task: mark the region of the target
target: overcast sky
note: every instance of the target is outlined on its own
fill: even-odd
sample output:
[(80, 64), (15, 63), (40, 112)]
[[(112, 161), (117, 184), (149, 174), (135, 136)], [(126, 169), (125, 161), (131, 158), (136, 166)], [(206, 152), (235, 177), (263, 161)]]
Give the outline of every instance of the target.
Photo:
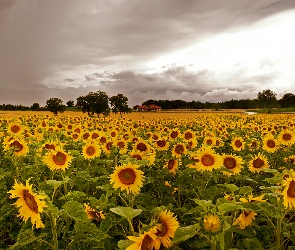
[(289, 0), (67, 0), (0, 0), (0, 104), (21, 104), (29, 106), (36, 102), (43, 106), (48, 98), (55, 97), (61, 98), (65, 103), (89, 92), (101, 90), (112, 96), (121, 93), (128, 97), (130, 107), (150, 99), (159, 99), (213, 102), (235, 99), (256, 98), (259, 91), (270, 89), (274, 91), (279, 99), (286, 92), (295, 93), (295, 0)]

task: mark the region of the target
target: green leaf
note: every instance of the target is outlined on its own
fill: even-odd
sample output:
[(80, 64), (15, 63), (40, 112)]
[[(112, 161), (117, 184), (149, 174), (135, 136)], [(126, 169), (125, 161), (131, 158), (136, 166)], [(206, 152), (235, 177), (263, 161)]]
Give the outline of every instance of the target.
[(59, 188), (63, 183), (63, 181), (49, 180), (47, 180), (46, 183), (51, 186), (55, 189)]
[(276, 169), (273, 169), (268, 168), (260, 170), (263, 172), (270, 173), (274, 173), (274, 174), (278, 172)]
[(63, 205), (63, 209), (68, 213), (70, 217), (77, 221), (81, 221), (88, 222), (90, 221), (85, 212), (84, 208), (82, 204), (76, 201), (69, 201)]
[(280, 218), (282, 216), (278, 211), (275, 206), (267, 202), (262, 202), (257, 204), (269, 217), (274, 218)]
[(53, 205), (53, 203), (51, 201), (47, 201), (46, 203), (47, 207), (44, 209), (47, 210), (50, 212), (50, 215), (51, 213), (54, 217), (58, 217), (59, 213), (59, 209)]
[(239, 190), (238, 194), (243, 195), (247, 195), (252, 193), (253, 189), (249, 186), (243, 186), (245, 187), (241, 187)]
[(224, 204), (220, 204), (218, 207), (218, 209), (219, 211), (224, 213), (237, 210), (242, 209), (243, 209), (243, 206), (232, 203), (222, 203)]
[(15, 244), (11, 247), (14, 248), (18, 246), (20, 246), (28, 244), (36, 240), (37, 238), (34, 234), (32, 230), (30, 229), (26, 229), (22, 231), (21, 230), (17, 237), (17, 241), (16, 244)]
[(142, 209), (134, 209), (130, 207), (124, 207), (118, 206), (120, 207), (110, 208), (110, 212), (111, 211), (129, 220), (129, 221), (133, 220), (131, 219), (135, 217), (138, 215), (142, 212)]
[(200, 206), (204, 208), (205, 210), (208, 206), (212, 205), (212, 201), (210, 200), (200, 200), (196, 198), (197, 199), (191, 199), (194, 201)]
[(120, 250), (124, 250), (133, 243), (135, 242), (128, 240), (121, 240), (118, 242), (118, 246)]
[(252, 249), (259, 250), (264, 250), (264, 248), (261, 243), (257, 238), (250, 238), (252, 239), (246, 238), (243, 242), (247, 249), (250, 250), (254, 250)]
[(224, 184), (219, 186), (224, 186), (225, 187), (232, 193), (233, 193), (241, 188), (238, 187), (234, 184)]
[(191, 226), (177, 228), (176, 232), (175, 233), (174, 238), (172, 242), (174, 244), (178, 244), (180, 242), (185, 241), (190, 238), (197, 234), (197, 230), (198, 232), (200, 229), (200, 224), (196, 224), (192, 225), (189, 225)]

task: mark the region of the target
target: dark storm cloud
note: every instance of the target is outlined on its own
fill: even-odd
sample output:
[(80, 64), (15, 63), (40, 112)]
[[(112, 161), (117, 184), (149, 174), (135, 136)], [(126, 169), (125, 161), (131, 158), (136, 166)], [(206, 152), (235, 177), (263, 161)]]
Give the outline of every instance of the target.
[[(97, 81), (97, 87), (102, 86), (113, 93), (123, 91), (137, 98), (150, 95), (165, 94), (170, 97), (192, 95), (197, 98), (196, 92), (203, 96), (208, 92), (212, 91), (218, 82), (218, 88), (225, 89), (214, 77), (214, 73), (206, 69), (196, 72), (190, 72), (181, 66), (167, 66), (163, 72), (150, 74), (137, 72), (146, 66), (147, 61), (170, 52), (180, 49), (218, 33), (231, 29), (243, 27), (273, 14), (295, 7), (295, 0), (222, 0), (218, 1), (214, 0), (111, 0), (90, 0), (86, 1), (74, 0), (53, 0), (49, 1), (29, 0), (0, 0), (0, 72), (1, 100), (5, 103), (31, 103), (32, 99), (45, 100), (57, 94), (67, 99), (75, 99), (79, 94), (95, 87), (87, 85), (83, 81), (91, 83)], [(233, 89), (242, 92), (244, 88), (250, 89), (253, 83), (243, 83), (247, 77), (235, 89), (233, 85), (240, 81), (231, 74), (225, 80), (228, 89)], [(55, 88), (48, 88), (43, 86), (50, 79), (56, 79), (56, 85), (49, 83)], [(75, 84), (76, 88), (67, 88), (70, 83)], [(57, 87), (63, 83), (68, 84), (63, 88)], [(263, 77), (258, 81), (263, 82)]]

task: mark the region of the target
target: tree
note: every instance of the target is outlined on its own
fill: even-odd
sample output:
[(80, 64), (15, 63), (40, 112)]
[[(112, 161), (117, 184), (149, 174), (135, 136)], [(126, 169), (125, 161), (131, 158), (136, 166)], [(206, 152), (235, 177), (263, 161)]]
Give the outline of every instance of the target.
[(122, 94), (118, 94), (117, 96), (112, 96), (110, 99), (110, 104), (112, 108), (112, 112), (116, 114), (119, 112), (122, 119), (122, 113), (130, 113), (131, 111), (131, 110), (128, 106), (128, 98), (126, 97)]
[(82, 110), (83, 113), (87, 112), (89, 114), (87, 115), (92, 115), (97, 114), (99, 117), (101, 113), (104, 117), (105, 117), (109, 115), (110, 111), (109, 110), (109, 99), (108, 95), (105, 92), (99, 91), (95, 92), (91, 92), (85, 96), (81, 96), (77, 98), (77, 100), (76, 107)]
[(55, 116), (56, 114), (57, 116), (58, 112), (62, 112), (61, 113), (65, 111), (66, 107), (66, 106), (62, 104), (64, 102), (61, 99), (57, 98), (50, 98), (50, 99), (46, 101), (46, 107), (49, 111), (54, 113)]
[(276, 93), (272, 91), (269, 89), (265, 90), (262, 90), (264, 91), (258, 93), (257, 98), (259, 102), (263, 108), (267, 108), (270, 110), (268, 111), (270, 114), (272, 107), (274, 107), (277, 103)]
[(74, 107), (74, 101), (72, 100), (70, 100), (66, 102), (67, 106), (70, 107)]
[(33, 105), (29, 108), (34, 111), (35, 111), (39, 109), (40, 107), (39, 103), (33, 103)]
[(283, 108), (291, 107), (295, 107), (295, 95), (291, 93), (285, 93), (279, 101), (278, 99), (278, 102), (281, 106)]

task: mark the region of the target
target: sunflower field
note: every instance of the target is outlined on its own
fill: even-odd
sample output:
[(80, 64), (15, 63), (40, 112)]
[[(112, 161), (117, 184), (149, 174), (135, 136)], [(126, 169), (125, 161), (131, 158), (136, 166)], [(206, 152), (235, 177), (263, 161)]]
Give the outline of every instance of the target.
[(295, 120), (293, 114), (267, 115), (225, 114), (202, 114), (190, 119), (156, 119), (142, 120), (99, 118), (76, 116), (54, 117), (33, 115), (14, 118), (0, 118), (0, 249), (65, 249), (122, 249), (130, 250), (169, 249), (295, 249), (295, 130)]

